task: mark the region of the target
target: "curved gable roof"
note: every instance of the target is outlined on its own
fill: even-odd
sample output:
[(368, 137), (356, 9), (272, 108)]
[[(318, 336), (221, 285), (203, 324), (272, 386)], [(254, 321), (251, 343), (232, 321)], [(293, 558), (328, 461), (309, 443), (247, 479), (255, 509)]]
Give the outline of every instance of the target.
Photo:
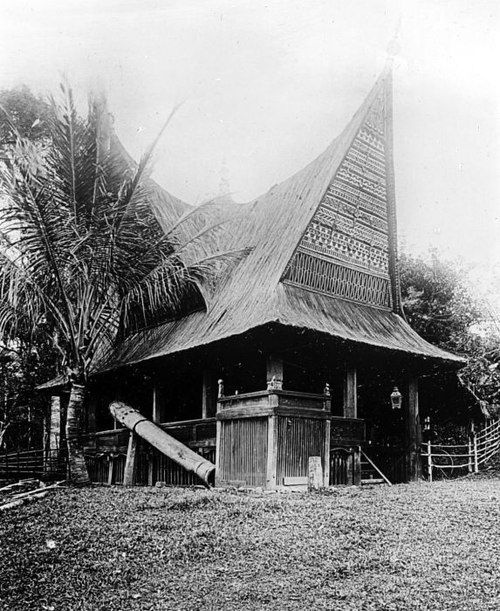
[[(425, 357), (459, 363), (461, 359), (430, 344), (417, 335), (399, 314), (360, 303), (352, 303), (341, 298), (317, 293), (281, 282), (284, 273), (298, 247), (326, 192), (375, 100), (390, 82), (390, 73), (387, 68), (379, 78), (366, 99), (342, 133), (312, 162), (288, 179), (270, 189), (267, 193), (244, 205), (232, 205), (222, 202), (212, 207), (212, 218), (223, 227), (220, 249), (228, 251), (247, 248), (249, 252), (237, 263), (224, 269), (206, 300), (208, 310), (134, 334), (117, 347), (104, 368), (109, 369), (158, 357), (218, 341), (268, 323), (274, 323), (311, 329), (350, 341)], [(396, 310), (397, 274), (392, 271), (393, 304)], [(392, 229), (389, 239), (395, 240), (395, 216)], [(239, 208), (239, 214), (234, 215), (235, 206)]]

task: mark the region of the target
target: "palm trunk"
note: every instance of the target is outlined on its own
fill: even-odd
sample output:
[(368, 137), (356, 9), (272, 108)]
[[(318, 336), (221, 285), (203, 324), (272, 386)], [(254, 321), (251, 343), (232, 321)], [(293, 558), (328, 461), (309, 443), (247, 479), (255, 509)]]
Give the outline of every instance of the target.
[(85, 387), (79, 384), (73, 383), (71, 386), (70, 396), (67, 409), (66, 430), (66, 436), (68, 452), (68, 456), (69, 478), (72, 483), (80, 485), (85, 485), (90, 483), (87, 467), (85, 461), (83, 448), (81, 438), (81, 428)]

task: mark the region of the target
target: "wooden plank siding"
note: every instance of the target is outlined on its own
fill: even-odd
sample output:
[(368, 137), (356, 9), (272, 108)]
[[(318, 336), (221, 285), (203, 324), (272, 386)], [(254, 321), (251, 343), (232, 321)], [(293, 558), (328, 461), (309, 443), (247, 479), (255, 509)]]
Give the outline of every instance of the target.
[(232, 483), (236, 482), (249, 486), (266, 486), (268, 447), (268, 418), (256, 418), (254, 419), (245, 419), (225, 420), (221, 421), (219, 453), (219, 472), (216, 476), (217, 484)]
[(321, 456), (322, 468), (325, 469), (325, 449), (326, 419), (291, 417), (278, 417), (277, 469), (276, 480), (277, 487), (283, 485), (286, 478), (308, 477), (308, 462), (310, 456)]

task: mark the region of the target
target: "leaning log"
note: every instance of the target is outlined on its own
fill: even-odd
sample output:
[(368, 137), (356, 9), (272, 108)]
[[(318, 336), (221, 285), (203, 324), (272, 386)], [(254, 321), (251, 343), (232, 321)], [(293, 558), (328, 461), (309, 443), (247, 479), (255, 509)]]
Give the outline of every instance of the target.
[(208, 488), (216, 466), (168, 434), (155, 424), (146, 418), (138, 411), (127, 404), (116, 400), (110, 404), (109, 409), (114, 418), (121, 424), (143, 439), (159, 451), (188, 471), (197, 475)]

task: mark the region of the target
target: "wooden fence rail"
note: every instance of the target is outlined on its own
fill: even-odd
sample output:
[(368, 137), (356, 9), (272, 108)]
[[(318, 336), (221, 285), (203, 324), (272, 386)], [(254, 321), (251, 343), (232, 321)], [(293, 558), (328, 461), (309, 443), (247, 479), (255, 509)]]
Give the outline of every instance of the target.
[(468, 443), (452, 445), (448, 444), (434, 444), (429, 440), (422, 444), (421, 456), (425, 460), (428, 480), (432, 481), (434, 476), (438, 473), (448, 476), (465, 471), (477, 473), (480, 467), (500, 451), (500, 419), (495, 419), (488, 422), (477, 431), (472, 423)]
[(67, 464), (66, 455), (66, 451), (37, 449), (25, 451), (20, 450), (0, 452), (0, 478), (7, 479), (23, 479), (33, 477), (37, 478), (56, 479), (60, 479), (65, 477)]

